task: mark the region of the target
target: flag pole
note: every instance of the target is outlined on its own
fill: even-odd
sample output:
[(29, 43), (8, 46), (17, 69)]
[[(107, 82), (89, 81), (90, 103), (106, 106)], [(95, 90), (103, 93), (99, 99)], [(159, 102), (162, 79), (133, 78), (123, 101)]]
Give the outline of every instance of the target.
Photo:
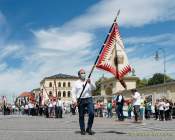
[(56, 78), (54, 79), (55, 91), (55, 95), (57, 98), (57, 91), (56, 82)]
[(46, 89), (44, 85), (44, 82), (43, 84), (43, 88), (44, 88), (46, 93), (49, 99), (49, 94), (48, 94)]
[[(96, 66), (96, 64), (102, 51), (109, 36), (112, 30), (113, 26), (114, 25), (116, 21), (118, 16), (119, 16), (120, 12), (120, 8), (117, 13), (117, 15), (114, 20), (113, 24), (112, 24), (110, 29), (108, 35), (107, 35), (103, 45), (100, 50), (98, 55), (94, 63), (94, 65), (93, 65), (91, 70), (88, 76), (88, 80), (90, 78)], [(80, 103), (80, 99), (83, 93), (88, 82), (87, 83), (87, 79), (85, 84), (86, 85), (84, 85), (80, 95), (78, 99), (78, 105)]]

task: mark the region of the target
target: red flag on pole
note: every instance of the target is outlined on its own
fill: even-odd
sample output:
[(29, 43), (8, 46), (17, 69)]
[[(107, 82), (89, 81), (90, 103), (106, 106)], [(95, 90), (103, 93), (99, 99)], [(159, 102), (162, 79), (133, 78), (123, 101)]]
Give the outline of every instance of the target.
[(123, 77), (131, 71), (131, 68), (128, 62), (127, 56), (124, 50), (124, 46), (120, 36), (119, 30), (118, 26), (116, 22), (114, 22), (111, 32), (110, 32), (106, 41), (104, 44), (103, 50), (102, 51), (99, 57), (98, 61), (96, 65), (96, 67), (102, 69), (111, 73), (117, 78), (124, 87), (125, 89), (126, 87), (126, 85), (123, 80)]

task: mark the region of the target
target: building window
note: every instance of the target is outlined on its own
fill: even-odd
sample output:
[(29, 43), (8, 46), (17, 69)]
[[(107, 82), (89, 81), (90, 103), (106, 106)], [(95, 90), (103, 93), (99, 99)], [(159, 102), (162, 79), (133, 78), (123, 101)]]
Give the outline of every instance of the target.
[(49, 85), (49, 87), (52, 87), (52, 82), (50, 82)]
[(67, 92), (63, 91), (63, 97), (66, 97), (66, 93)]
[(52, 96), (52, 91), (49, 91), (49, 96)]
[(71, 95), (71, 92), (69, 90), (68, 92), (68, 97), (72, 96)]
[(58, 97), (61, 97), (61, 91), (58, 91)]
[(68, 87), (71, 87), (71, 83), (69, 81), (68, 83)]
[(64, 81), (63, 83), (63, 87), (66, 87), (66, 83)]
[(58, 85), (58, 87), (61, 87), (61, 82), (59, 82)]

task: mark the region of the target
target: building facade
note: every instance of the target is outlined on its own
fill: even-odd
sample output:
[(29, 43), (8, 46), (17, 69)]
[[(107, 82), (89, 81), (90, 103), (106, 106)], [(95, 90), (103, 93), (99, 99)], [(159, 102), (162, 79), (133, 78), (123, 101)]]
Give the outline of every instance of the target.
[(57, 97), (61, 97), (61, 99), (65, 102), (70, 103), (71, 101), (71, 93), (72, 87), (75, 81), (79, 79), (78, 78), (77, 76), (73, 76), (64, 74), (58, 74), (53, 76), (47, 77), (45, 77), (40, 83), (40, 88), (43, 94), (44, 101), (45, 100), (49, 99), (49, 96)]
[[(113, 77), (111, 78), (102, 78), (101, 81), (101, 96), (104, 98), (104, 102), (107, 102), (107, 100), (110, 100), (112, 96), (116, 94), (116, 93), (120, 91), (120, 92), (125, 90), (119, 81), (115, 79), (117, 78)], [(136, 88), (136, 82), (138, 78), (136, 77), (124, 77), (124, 80), (127, 86), (127, 89), (131, 89)]]

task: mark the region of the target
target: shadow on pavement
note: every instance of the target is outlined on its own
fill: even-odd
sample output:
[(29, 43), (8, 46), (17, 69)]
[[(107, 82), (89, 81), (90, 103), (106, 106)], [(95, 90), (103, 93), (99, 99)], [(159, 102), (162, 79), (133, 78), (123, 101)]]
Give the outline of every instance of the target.
[[(81, 134), (81, 131), (75, 131), (75, 134)], [(93, 135), (97, 133), (95, 132), (93, 132)]]
[[(110, 130), (112, 131), (108, 131), (98, 132), (99, 133), (108, 133), (111, 134), (109, 133), (113, 134), (111, 133), (116, 134), (128, 134), (123, 132), (114, 131)], [(75, 131), (75, 134), (81, 134), (81, 132), (79, 131)], [(95, 131), (94, 134), (96, 133)]]
[(112, 131), (108, 131), (100, 132), (101, 133), (108, 133), (121, 134), (127, 134), (127, 133), (115, 131), (111, 130)]

